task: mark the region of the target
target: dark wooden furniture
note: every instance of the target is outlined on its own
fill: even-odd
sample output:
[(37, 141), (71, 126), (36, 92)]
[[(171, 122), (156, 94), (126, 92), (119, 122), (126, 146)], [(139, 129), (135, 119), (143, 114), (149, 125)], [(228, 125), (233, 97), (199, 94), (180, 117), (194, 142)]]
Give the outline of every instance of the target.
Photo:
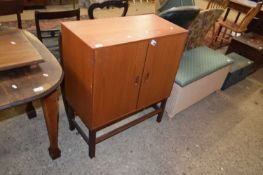
[[(80, 20), (80, 10), (79, 8), (77, 9), (62, 11), (35, 11), (35, 20), (37, 35), (38, 39), (41, 41), (45, 38), (53, 37), (57, 37), (59, 36), (60, 28), (51, 29), (45, 30), (41, 30), (40, 25), (40, 21), (43, 20), (61, 19), (66, 18), (70, 18), (74, 17), (77, 19), (75, 20)], [(41, 35), (45, 32), (45, 36)]]
[(7, 15), (16, 14), (17, 16), (18, 28), (20, 28), (21, 30), (22, 26), (21, 14), (23, 11), (23, 4), (21, 0), (1, 0), (0, 3), (0, 16)]
[[(258, 13), (261, 9), (262, 6), (262, 2), (258, 2), (256, 6), (251, 8), (244, 16), (240, 22), (237, 22), (237, 18), (234, 22), (226, 21), (222, 20), (218, 22), (219, 28), (218, 32), (217, 33), (217, 39), (221, 40), (221, 42), (224, 40), (229, 40), (232, 38), (233, 32), (234, 32), (237, 37), (238, 32), (239, 33), (243, 34), (247, 29), (247, 27), (249, 24)], [(223, 31), (220, 29), (224, 28), (224, 30)], [(221, 36), (220, 37), (221, 30), (222, 32)]]
[[(61, 154), (58, 145), (58, 93), (57, 89), (62, 81), (63, 73), (61, 67), (58, 62), (54, 57), (42, 43), (34, 36), (28, 32), (23, 31), (25, 35), (39, 53), (44, 60), (44, 62), (39, 64), (28, 67), (24, 67), (19, 69), (15, 69), (11, 71), (0, 71), (0, 110), (1, 110), (17, 106), (22, 104), (26, 104), (37, 99), (41, 99), (43, 109), (47, 127), (50, 144), (49, 153), (52, 159), (58, 158)], [(2, 32), (10, 32), (9, 35), (13, 35), (12, 32), (16, 33), (17, 29), (0, 29), (0, 36)]]
[[(167, 99), (170, 95), (177, 70), (187, 37), (187, 31), (155, 15), (144, 15), (140, 16), (133, 16), (71, 22), (62, 23), (62, 42), (63, 64), (65, 75), (65, 86), (66, 111), (68, 115), (71, 130), (77, 129), (89, 146), (89, 155), (91, 158), (95, 156), (95, 145), (112, 136), (138, 123), (158, 114), (157, 121), (161, 121)], [(152, 106), (156, 109), (142, 117), (109, 132), (99, 137), (96, 137), (96, 132), (133, 114)], [(89, 130), (89, 137), (86, 136), (75, 120), (75, 114), (78, 115)], [(156, 105), (161, 102), (160, 106)]]
[(89, 6), (88, 11), (88, 15), (90, 19), (94, 19), (95, 18), (94, 15), (94, 10), (98, 8), (102, 9), (105, 8), (115, 7), (119, 8), (123, 8), (123, 12), (121, 16), (126, 16), (128, 9), (129, 5), (127, 0), (106, 0), (108, 1), (104, 1), (100, 3), (93, 3)]
[[(72, 0), (73, 8), (74, 10), (76, 7), (76, 1), (78, 4), (78, 0)], [(59, 4), (62, 5), (63, 4), (63, 0), (59, 0)]]
[(48, 4), (48, 0), (19, 0), (24, 2), (24, 9), (39, 9), (46, 8), (44, 7)]
[[(22, 29), (22, 25), (21, 14), (23, 11), (23, 1), (19, 0), (1, 0), (0, 3), (0, 15), (7, 15), (16, 14), (17, 16), (18, 28)], [(36, 112), (33, 106), (32, 102), (29, 102), (26, 107), (26, 111), (29, 119), (36, 117)]]
[(0, 35), (1, 38), (0, 43), (0, 71), (7, 70), (24, 66), (38, 63), (42, 61), (43, 61), (43, 59), (37, 51), (32, 45), (30, 41), (29, 42), (25, 35), (23, 31), (19, 31), (15, 32), (11, 31), (6, 31), (8, 32), (1, 32)]
[(252, 68), (252, 72), (253, 72), (262, 67), (263, 67), (263, 36), (253, 33), (247, 33), (239, 37), (235, 37), (232, 39), (230, 44), (226, 53), (236, 52), (237, 53), (255, 62)]
[(262, 36), (263, 36), (263, 12), (261, 16), (262, 17), (257, 17), (253, 18), (253, 19), (249, 25), (248, 24), (248, 28), (247, 32), (253, 32), (258, 34)]
[[(226, 20), (230, 11), (232, 10), (230, 9), (233, 9), (239, 12), (238, 13), (238, 14), (235, 20), (235, 22), (237, 22), (239, 18), (241, 13), (247, 13), (249, 10), (257, 5), (256, 2), (255, 2), (248, 0), (229, 0), (228, 7), (224, 17), (224, 20)], [(258, 14), (255, 16), (262, 18), (263, 16), (263, 7), (262, 7)]]

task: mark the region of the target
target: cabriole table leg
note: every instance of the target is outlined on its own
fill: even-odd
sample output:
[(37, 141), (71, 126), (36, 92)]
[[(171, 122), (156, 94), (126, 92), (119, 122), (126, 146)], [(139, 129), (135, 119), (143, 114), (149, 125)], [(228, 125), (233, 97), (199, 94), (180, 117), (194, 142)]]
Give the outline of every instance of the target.
[(59, 113), (58, 102), (58, 91), (56, 90), (50, 94), (42, 99), (41, 101), (47, 128), (49, 138), (50, 142), (49, 153), (52, 159), (55, 159), (61, 156), (61, 152), (58, 146), (58, 122), (59, 116), (58, 118)]

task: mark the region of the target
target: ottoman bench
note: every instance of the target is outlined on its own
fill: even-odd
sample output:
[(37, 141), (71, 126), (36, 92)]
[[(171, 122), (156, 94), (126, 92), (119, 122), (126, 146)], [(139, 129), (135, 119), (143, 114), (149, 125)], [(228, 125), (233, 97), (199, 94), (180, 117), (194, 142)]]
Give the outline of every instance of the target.
[(166, 110), (170, 118), (176, 116), (174, 115), (185, 109), (209, 95), (214, 92), (221, 89), (223, 83), (227, 75), (230, 70), (233, 60), (230, 58), (222, 54), (207, 47), (198, 47), (187, 51), (183, 54), (177, 74), (175, 82), (170, 96), (167, 101)]

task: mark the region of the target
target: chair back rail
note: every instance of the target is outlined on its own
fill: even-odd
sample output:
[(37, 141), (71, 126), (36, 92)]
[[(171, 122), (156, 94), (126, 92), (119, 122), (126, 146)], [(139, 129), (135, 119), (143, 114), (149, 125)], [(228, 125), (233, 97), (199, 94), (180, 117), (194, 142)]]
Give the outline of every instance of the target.
[(94, 10), (98, 8), (102, 9), (106, 7), (107, 8), (112, 7), (123, 8), (123, 12), (121, 16), (126, 16), (128, 9), (129, 5), (127, 0), (108, 0), (100, 3), (98, 2), (99, 3), (94, 3), (89, 6), (88, 11), (88, 15), (90, 19), (95, 19), (94, 14)]
[(40, 21), (43, 20), (61, 19), (66, 18), (70, 18), (74, 17), (77, 19), (75, 20), (80, 20), (80, 10), (79, 8), (77, 9), (70, 10), (64, 11), (35, 11), (35, 20), (37, 35), (38, 39), (42, 42), (42, 38), (43, 40), (42, 34), (43, 30), (41, 30), (40, 25)]
[(247, 30), (247, 27), (252, 20), (258, 13), (261, 10), (263, 2), (262, 4), (262, 2), (258, 2), (256, 6), (256, 7), (250, 9), (246, 15), (244, 17), (239, 24), (239, 29), (240, 31), (244, 31)]
[(210, 0), (208, 3), (207, 7), (205, 8), (207, 9), (222, 8), (224, 9), (227, 8), (229, 1), (230, 0)]
[(22, 26), (21, 14), (23, 11), (23, 2), (20, 0), (0, 0), (0, 16), (16, 14), (17, 16), (18, 28), (20, 28), (21, 30)]

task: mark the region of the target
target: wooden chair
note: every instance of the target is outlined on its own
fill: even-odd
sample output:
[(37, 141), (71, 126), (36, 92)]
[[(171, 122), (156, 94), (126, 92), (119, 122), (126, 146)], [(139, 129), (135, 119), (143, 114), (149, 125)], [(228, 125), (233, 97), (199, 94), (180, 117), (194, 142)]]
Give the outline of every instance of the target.
[(121, 16), (126, 16), (128, 9), (129, 5), (127, 0), (109, 0), (99, 3), (93, 3), (89, 6), (88, 11), (88, 15), (90, 19), (95, 19), (94, 14), (94, 10), (98, 8), (100, 8), (100, 9), (112, 7), (123, 8), (123, 12)]
[(54, 40), (51, 38), (58, 38), (60, 34), (60, 26), (57, 26), (54, 28), (42, 30), (40, 26), (41, 21), (46, 20), (62, 19), (69, 18), (76, 18), (76, 20), (80, 20), (80, 10), (79, 8), (77, 9), (70, 10), (64, 11), (35, 11), (35, 19), (37, 36), (40, 41), (43, 42), (43, 39), (45, 39), (45, 42), (44, 43), (48, 49), (52, 52), (55, 57), (60, 60), (60, 56), (58, 40)]
[[(226, 9), (228, 7), (229, 1), (230, 0), (209, 0), (208, 4), (206, 8), (207, 9)], [(214, 43), (214, 38), (216, 27), (216, 23), (215, 23), (212, 28), (212, 40), (210, 44), (213, 45)], [(218, 22), (217, 20), (216, 22)]]
[(228, 41), (232, 38), (232, 34), (233, 35), (237, 36), (237, 34), (241, 34), (245, 32), (247, 29), (247, 27), (248, 25), (257, 14), (260, 10), (262, 6), (262, 2), (258, 2), (256, 6), (256, 7), (251, 8), (248, 12), (239, 23), (228, 21), (226, 21), (222, 20), (218, 22), (219, 27), (218, 28), (217, 34), (215, 38), (215, 42), (217, 39), (220, 43), (220, 45), (221, 45), (223, 41)]
[(229, 0), (210, 0), (208, 3), (207, 7), (205, 8), (208, 9), (223, 8), (224, 9), (228, 7)]
[[(77, 19), (75, 20), (80, 20), (80, 10), (78, 7), (78, 9), (63, 11), (35, 11), (35, 18), (36, 30), (38, 39), (42, 42), (43, 38), (58, 37), (58, 34), (60, 30), (60, 28), (51, 29), (45, 30), (41, 30), (40, 25), (40, 21), (43, 20), (50, 20), (57, 19), (70, 18), (74, 17)], [(51, 35), (45, 35), (47, 36), (41, 35), (44, 33), (49, 34)]]
[(22, 26), (21, 14), (23, 11), (23, 4), (21, 0), (1, 0), (0, 3), (0, 16), (16, 14), (17, 16), (18, 28), (20, 28), (21, 30)]
[[(136, 3), (136, 0), (133, 0), (133, 3)], [(140, 0), (140, 4), (141, 3), (144, 1)], [(147, 3), (150, 1), (146, 0)]]

